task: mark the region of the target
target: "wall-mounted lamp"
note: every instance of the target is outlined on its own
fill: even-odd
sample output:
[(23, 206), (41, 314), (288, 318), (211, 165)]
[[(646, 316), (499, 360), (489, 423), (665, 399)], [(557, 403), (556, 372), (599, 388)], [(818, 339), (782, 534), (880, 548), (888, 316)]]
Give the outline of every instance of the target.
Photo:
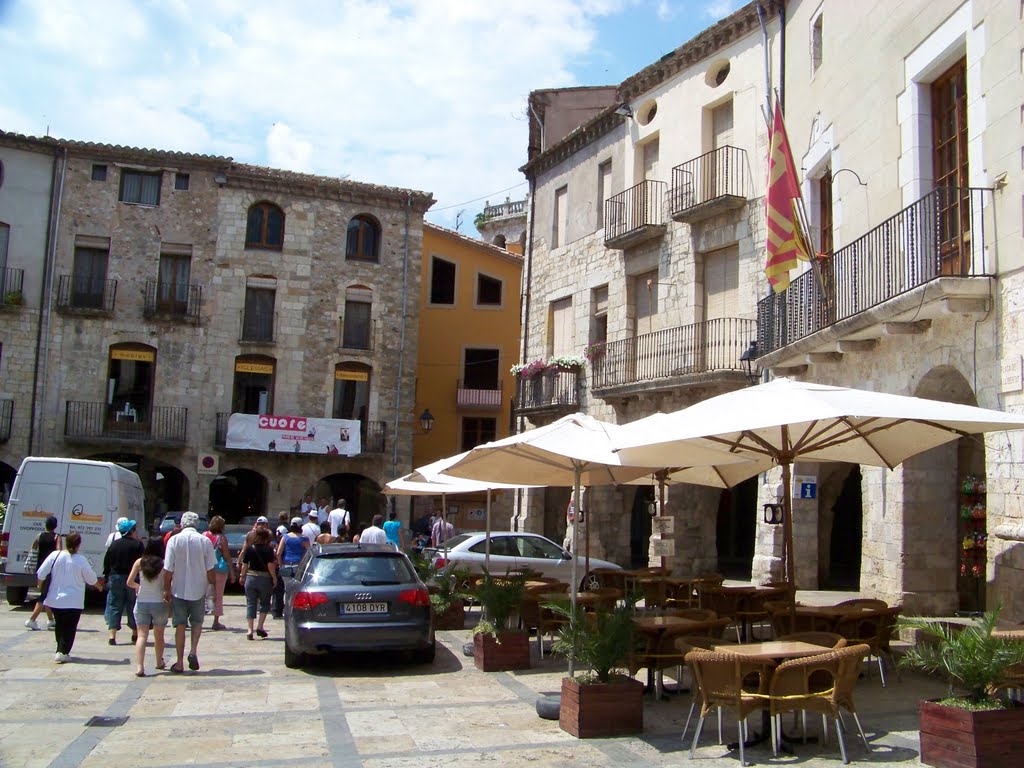
[(613, 113), (619, 116), (626, 118), (632, 118), (634, 114), (630, 106), (624, 103), (619, 106)]
[(420, 417), (420, 423), (423, 431), (427, 433), (431, 432), (435, 420), (429, 410), (426, 408)]
[(647, 503), (647, 511), (649, 516), (653, 518), (658, 516), (658, 503), (655, 501), (651, 501)]
[(741, 355), (740, 360), (744, 371), (750, 383), (754, 385), (758, 383), (760, 378), (761, 372), (759, 367), (756, 362), (758, 357), (757, 343), (756, 339), (751, 341), (746, 351)]
[(222, 186), (226, 185), (228, 179), (225, 173), (219, 173), (214, 176), (214, 180), (217, 185)]
[(763, 506), (763, 519), (766, 524), (774, 525), (778, 525), (783, 522), (784, 514), (784, 489), (781, 482), (776, 488), (776, 503), (765, 503)]

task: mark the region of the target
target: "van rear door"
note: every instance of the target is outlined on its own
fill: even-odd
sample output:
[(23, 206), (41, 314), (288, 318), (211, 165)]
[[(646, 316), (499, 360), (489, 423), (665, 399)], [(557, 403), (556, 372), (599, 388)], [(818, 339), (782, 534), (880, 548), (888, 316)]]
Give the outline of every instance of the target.
[(68, 481), (68, 464), (63, 462), (27, 461), (23, 463), (15, 484), (15, 492), (10, 500), (7, 516), (10, 521), (9, 534), (9, 561), (8, 572), (16, 572), (20, 570), (35, 537), (44, 529), (45, 520), (50, 514), (58, 518), (58, 532), (65, 532), (67, 528), (65, 505), (65, 491)]
[(78, 532), (83, 537), (79, 553), (87, 558), (97, 574), (101, 574), (107, 536), (113, 528), (113, 514), (116, 510), (111, 497), (113, 480), (109, 466), (71, 464), (68, 471), (63, 519), (67, 521), (67, 527), (61, 526), (60, 530), (67, 533)]

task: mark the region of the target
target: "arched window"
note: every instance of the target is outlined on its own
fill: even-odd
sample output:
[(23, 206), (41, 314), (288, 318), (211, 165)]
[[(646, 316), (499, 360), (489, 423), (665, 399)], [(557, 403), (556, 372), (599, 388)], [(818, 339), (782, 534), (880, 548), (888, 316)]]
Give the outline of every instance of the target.
[(365, 423), (368, 416), (368, 411), (371, 371), (370, 366), (352, 362), (338, 363), (335, 368), (334, 402), (331, 416), (336, 419), (355, 419)]
[(135, 343), (118, 343), (110, 346), (109, 351), (107, 385), (107, 396), (108, 418), (116, 422), (148, 423), (153, 402), (153, 393), (156, 349), (147, 345)]
[(261, 248), (277, 250), (282, 250), (283, 242), (285, 216), (281, 208), (269, 202), (260, 202), (250, 207), (247, 220), (246, 241), (246, 248)]
[(380, 240), (380, 225), (370, 216), (361, 214), (352, 218), (347, 228), (346, 251), (346, 260), (357, 260), (379, 262)]
[(276, 360), (272, 357), (260, 355), (243, 355), (235, 357), (232, 405), (232, 412), (248, 414), (265, 414), (273, 412), (273, 397)]

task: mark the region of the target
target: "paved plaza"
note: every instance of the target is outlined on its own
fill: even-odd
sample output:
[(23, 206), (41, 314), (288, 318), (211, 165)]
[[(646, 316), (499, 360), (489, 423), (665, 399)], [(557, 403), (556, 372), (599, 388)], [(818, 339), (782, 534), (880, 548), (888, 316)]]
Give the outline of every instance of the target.
[[(362, 657), (290, 671), (283, 666), (282, 623), (268, 621), (269, 639), (252, 641), (245, 639), (243, 596), (228, 593), (225, 631), (204, 633), (200, 648), (201, 671), (194, 673), (153, 672), (150, 649), (146, 678), (135, 678), (130, 645), (108, 646), (101, 613), (94, 609), (84, 615), (70, 664), (55, 665), (52, 633), (23, 628), (28, 609), (0, 608), (0, 766), (81, 766), (99, 768), (134, 766), (282, 766), (394, 768), (442, 766), (693, 766), (699, 768), (739, 766), (738, 756), (717, 743), (715, 722), (707, 722), (696, 761), (691, 763), (679, 736), (690, 704), (688, 695), (657, 702), (647, 698), (643, 736), (600, 740), (577, 740), (534, 712), (537, 694), (558, 692), (565, 662), (547, 657), (522, 673), (481, 673), (461, 651), (471, 631), (438, 633), (438, 656), (433, 666), (412, 665), (400, 659)], [(858, 709), (874, 750), (869, 756), (851, 732), (846, 744), (853, 763), (879, 766), (918, 765), (917, 700), (942, 694), (942, 684), (907, 674), (882, 689), (876, 669), (858, 686)], [(841, 766), (834, 739), (828, 746), (797, 744), (795, 756), (772, 757), (768, 743), (748, 750), (748, 760), (757, 765)], [(94, 716), (128, 718), (118, 727), (86, 726)], [(726, 741), (735, 737), (735, 722), (726, 716)]]

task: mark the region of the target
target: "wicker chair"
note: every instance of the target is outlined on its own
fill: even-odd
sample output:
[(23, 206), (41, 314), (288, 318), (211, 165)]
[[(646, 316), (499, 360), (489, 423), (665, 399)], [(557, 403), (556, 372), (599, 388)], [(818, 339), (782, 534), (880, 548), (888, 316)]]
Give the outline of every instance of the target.
[[(698, 650), (711, 651), (717, 646), (734, 643), (730, 640), (723, 640), (701, 635), (685, 635), (675, 638), (676, 648), (683, 654), (685, 662), (685, 655), (691, 651)], [(699, 696), (698, 688), (695, 678), (691, 684), (691, 704), (680, 740), (685, 741), (688, 728), (693, 716)], [(718, 734), (719, 744), (723, 743), (721, 707), (718, 711)], [(681, 683), (682, 676), (680, 671), (677, 678)]]
[[(690, 758), (693, 758), (698, 744), (705, 717), (715, 709), (726, 708), (731, 709), (737, 717), (741, 767), (745, 765), (746, 718), (752, 713), (767, 708), (768, 681), (773, 663), (753, 662), (738, 655), (712, 651), (695, 650), (686, 654), (685, 661), (693, 676), (699, 691), (701, 710), (690, 751)], [(757, 692), (752, 692), (745, 687), (744, 680), (755, 673), (760, 681)]]
[(835, 723), (843, 764), (849, 763), (844, 741), (840, 713), (843, 708), (852, 714), (866, 749), (870, 753), (870, 748), (857, 714), (853, 696), (861, 664), (871, 650), (867, 645), (861, 644), (829, 651), (823, 654), (784, 662), (775, 669), (769, 690), (769, 706), (772, 719), (772, 731), (773, 752), (777, 755), (781, 736), (781, 715), (789, 711), (805, 713), (810, 712), (821, 714), (826, 738), (828, 718)]
[(847, 645), (864, 644), (870, 648), (870, 655), (877, 658), (882, 684), (885, 688), (885, 661), (895, 668), (894, 662), (889, 644), (898, 617), (902, 611), (901, 607), (897, 606), (857, 614), (841, 619), (836, 626), (836, 632), (846, 638)]

